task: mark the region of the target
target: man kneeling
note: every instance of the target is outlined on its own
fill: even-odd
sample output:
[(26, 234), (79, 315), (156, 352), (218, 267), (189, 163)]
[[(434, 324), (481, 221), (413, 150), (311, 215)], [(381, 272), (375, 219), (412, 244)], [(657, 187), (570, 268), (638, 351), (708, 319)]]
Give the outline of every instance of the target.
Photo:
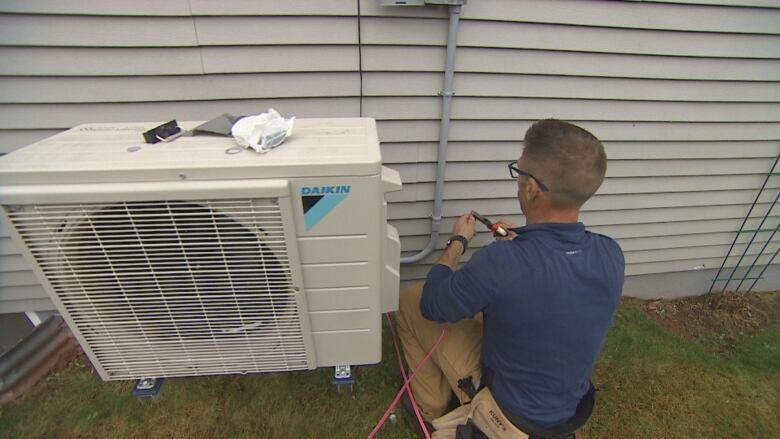
[[(607, 159), (600, 141), (587, 131), (569, 123), (550, 119), (534, 123), (525, 134), (523, 154), (508, 166), (511, 177), (516, 178), (519, 203), (527, 222), (523, 228), (501, 221), (510, 234), (477, 251), (468, 262), (457, 270), (459, 260), (475, 233), (475, 219), (466, 213), (458, 219), (442, 256), (427, 275), (426, 282), (401, 294), (398, 323), (405, 359), (413, 369), (433, 346), (445, 322), (450, 322), (448, 334), (410, 386), (425, 418), (437, 428), (436, 436), (454, 437), (458, 425), (465, 424), (491, 438), (566, 438), (587, 421), (593, 406), (593, 387), (589, 380), (620, 300), (624, 276), (624, 258), (619, 245), (609, 237), (586, 231), (579, 219), (579, 208), (598, 190), (605, 176)], [(461, 403), (473, 401), (444, 417), (453, 391)]]

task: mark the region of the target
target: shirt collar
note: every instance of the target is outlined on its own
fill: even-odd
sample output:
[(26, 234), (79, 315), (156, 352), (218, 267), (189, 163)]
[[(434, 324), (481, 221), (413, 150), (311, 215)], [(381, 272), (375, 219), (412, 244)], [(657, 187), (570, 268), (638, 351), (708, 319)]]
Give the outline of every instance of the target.
[(518, 234), (519, 238), (543, 237), (552, 234), (563, 237), (565, 241), (576, 242), (580, 242), (584, 238), (585, 226), (581, 221), (575, 223), (540, 223), (528, 225), (510, 229), (512, 231)]
[(585, 225), (581, 222), (574, 223), (540, 223), (523, 226), (509, 229), (512, 231), (519, 234), (534, 231), (573, 232), (581, 232), (585, 231)]

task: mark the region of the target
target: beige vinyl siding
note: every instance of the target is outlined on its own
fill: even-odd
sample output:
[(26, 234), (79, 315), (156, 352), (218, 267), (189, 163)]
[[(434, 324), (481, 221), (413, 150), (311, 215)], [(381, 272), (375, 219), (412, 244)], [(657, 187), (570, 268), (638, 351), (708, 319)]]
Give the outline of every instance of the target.
[[(684, 271), (718, 267), (780, 146), (780, 10), (769, 9), (617, 2), (516, 2), (517, 9), (507, 3), (485, 1), (465, 6), (456, 62), (455, 94), (446, 179), (443, 230), (450, 230), (457, 215), (473, 208), (488, 216), (523, 222), (505, 164), (518, 156), (521, 136), (535, 118), (555, 117), (574, 121), (602, 137), (610, 159), (608, 177), (598, 195), (584, 207), (582, 219), (595, 232), (616, 236), (625, 250), (628, 275)], [(391, 194), (390, 217), (403, 236), (402, 251), (415, 252), (426, 246), (432, 202), (441, 79), (446, 28), (445, 14), (434, 11), (419, 19), (407, 9), (394, 18), (376, 17), (363, 21), (363, 66), (364, 114), (378, 118), (384, 155), (401, 172), (405, 185), (402, 192)], [(755, 228), (776, 195), (779, 181), (774, 176), (747, 226)], [(436, 252), (418, 265), (402, 269), (405, 280), (422, 279), (438, 256)], [(479, 234), (465, 258), (492, 239), (484, 232)], [(757, 253), (770, 234), (760, 233), (749, 253)], [(735, 250), (740, 253), (751, 236), (741, 236)], [(775, 227), (780, 214), (774, 213), (763, 228)], [(771, 254), (778, 246), (771, 242), (763, 252)], [(380, 16), (387, 11), (376, 7), (367, 10)], [(442, 236), (436, 246), (441, 249), (448, 236)], [(738, 257), (730, 258), (727, 265), (736, 264)]]
[[(223, 9), (238, 11), (248, 7), (259, 16), (236, 17), (214, 9), (214, 2), (181, 1), (171, 2), (69, 1), (61, 2), (41, 1), (37, 2), (3, 2), (0, 9), (7, 13), (0, 18), (0, 109), (0, 153), (6, 153), (83, 122), (190, 120), (207, 119), (227, 111), (236, 114), (258, 113), (272, 106), (285, 114), (301, 117), (356, 116), (360, 111), (360, 84), (356, 2), (336, 1), (256, 2), (221, 2)], [(50, 301), (10, 239), (4, 223), (0, 229), (0, 313), (52, 308)]]
[[(505, 165), (520, 153), (522, 135), (535, 118), (555, 117), (574, 121), (602, 138), (610, 158), (608, 177), (597, 196), (585, 206), (582, 217), (592, 230), (616, 237), (625, 250), (628, 275), (681, 272), (718, 266), (780, 148), (780, 3), (767, 1), (683, 1), (473, 0), (463, 8), (456, 63), (455, 94), (446, 179), (443, 229), (449, 230), (458, 214), (474, 209), (492, 217), (523, 223)], [(389, 195), (389, 217), (401, 234), (404, 254), (424, 248), (430, 225), (447, 23), (444, 8), (385, 8), (373, 0), (301, 0), (283, 2), (183, 0), (157, 1), (5, 1), (0, 6), (0, 153), (6, 153), (80, 123), (206, 119), (224, 112), (246, 115), (272, 107), (298, 117), (362, 115), (377, 118), (384, 161), (402, 174), (404, 190)], [(0, 224), (0, 313), (46, 304), (45, 294)], [(780, 178), (773, 177), (746, 227), (755, 228), (780, 187)], [(439, 254), (435, 252), (421, 264), (401, 268), (404, 281), (422, 279)], [(481, 232), (465, 257), (491, 238)], [(756, 253), (770, 236), (762, 232), (750, 252)], [(780, 213), (774, 212), (763, 228), (775, 227)], [(736, 251), (741, 251), (749, 237), (741, 236)], [(764, 253), (770, 255), (778, 246), (770, 242)]]

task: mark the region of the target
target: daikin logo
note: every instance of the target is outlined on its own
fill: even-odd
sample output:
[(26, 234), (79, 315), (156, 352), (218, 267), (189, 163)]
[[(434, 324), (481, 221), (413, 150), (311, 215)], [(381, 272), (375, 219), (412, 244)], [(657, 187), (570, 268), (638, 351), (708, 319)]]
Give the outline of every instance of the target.
[(347, 185), (341, 185), (337, 186), (331, 186), (309, 187), (303, 187), (301, 190), (301, 195), (315, 195), (338, 194), (346, 194), (350, 192), (351, 186)]
[(331, 186), (301, 187), (301, 195), (306, 231), (308, 232), (349, 195), (352, 186), (346, 185), (335, 185)]

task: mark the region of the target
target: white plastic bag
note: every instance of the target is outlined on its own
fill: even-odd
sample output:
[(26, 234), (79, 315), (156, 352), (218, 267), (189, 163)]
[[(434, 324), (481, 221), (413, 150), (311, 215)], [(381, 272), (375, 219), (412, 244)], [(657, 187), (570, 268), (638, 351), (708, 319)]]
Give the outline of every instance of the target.
[(265, 153), (282, 144), (287, 137), (291, 134), (293, 125), (294, 117), (285, 120), (275, 109), (270, 109), (266, 112), (258, 115), (247, 116), (240, 119), (232, 126), (231, 133), (238, 144), (243, 147), (247, 148), (251, 148), (260, 153)]

